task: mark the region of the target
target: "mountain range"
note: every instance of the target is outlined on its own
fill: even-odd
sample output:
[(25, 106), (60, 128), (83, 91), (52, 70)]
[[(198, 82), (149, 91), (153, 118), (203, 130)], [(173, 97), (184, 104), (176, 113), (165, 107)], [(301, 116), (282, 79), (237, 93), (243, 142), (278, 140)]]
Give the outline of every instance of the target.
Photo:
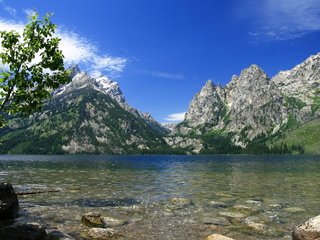
[(209, 80), (201, 90), (193, 97), (183, 122), (176, 125), (165, 126), (155, 121), (150, 114), (144, 113), (128, 105), (118, 83), (105, 76), (94, 78), (82, 71), (76, 66), (70, 68), (72, 81), (56, 90), (49, 101), (45, 104), (43, 110), (27, 118), (16, 117), (9, 119), (6, 127), (0, 129), (0, 153), (31, 154), (69, 154), (88, 153), (92, 154), (175, 153), (201, 154), (218, 153), (301, 153), (320, 154), (320, 53), (308, 58), (302, 63), (287, 71), (281, 71), (275, 76), (271, 78), (257, 65), (252, 65), (241, 71), (239, 76), (234, 75), (226, 86), (218, 86)]

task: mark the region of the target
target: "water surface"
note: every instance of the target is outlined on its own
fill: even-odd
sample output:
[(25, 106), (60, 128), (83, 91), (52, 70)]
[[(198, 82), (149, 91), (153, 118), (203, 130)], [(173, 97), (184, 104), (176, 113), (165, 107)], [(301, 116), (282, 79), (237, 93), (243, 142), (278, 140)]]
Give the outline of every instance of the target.
[[(98, 211), (107, 216), (126, 220), (130, 223), (116, 228), (124, 239), (203, 239), (212, 233), (220, 233), (235, 239), (289, 239), (293, 227), (304, 222), (309, 218), (320, 214), (320, 156), (151, 156), (7, 156), (0, 156), (0, 182), (12, 182), (17, 192), (48, 191), (57, 191), (39, 194), (20, 196), (21, 211), (17, 222), (39, 222), (51, 228), (58, 228), (78, 238), (86, 227), (81, 224), (81, 217), (85, 212)], [(231, 225), (221, 226), (204, 223), (220, 216), (222, 212), (239, 212), (246, 216), (239, 219), (227, 218)], [(179, 208), (170, 204), (170, 200), (177, 197), (190, 199), (193, 204)], [(261, 232), (248, 227), (248, 221), (264, 224), (268, 228)], [(218, 208), (209, 203), (213, 201), (224, 202), (228, 208)], [(240, 210), (234, 206), (245, 206), (254, 211)]]

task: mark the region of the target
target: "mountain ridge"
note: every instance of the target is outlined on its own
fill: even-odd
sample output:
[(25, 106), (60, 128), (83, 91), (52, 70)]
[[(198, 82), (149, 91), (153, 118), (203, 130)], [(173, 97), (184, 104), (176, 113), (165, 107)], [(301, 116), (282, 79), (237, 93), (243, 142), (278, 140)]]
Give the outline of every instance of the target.
[[(320, 53), (310, 57), (290, 70), (280, 72), (271, 78), (257, 65), (253, 64), (241, 71), (239, 75), (233, 75), (229, 83), (222, 87), (208, 80), (203, 87), (193, 98), (185, 115), (184, 121), (176, 125), (160, 125), (149, 113), (144, 113), (134, 108), (127, 103), (118, 83), (105, 76), (94, 78), (79, 69), (77, 65), (70, 67), (70, 74), (72, 81), (56, 90), (42, 111), (33, 115), (26, 119), (14, 118), (10, 120), (8, 126), (0, 130), (0, 138), (7, 143), (0, 146), (0, 153), (19, 153), (74, 154), (78, 153), (117, 154), (142, 153), (247, 153), (273, 152), (277, 153), (302, 152), (311, 148), (291, 139), (289, 131), (304, 132), (297, 130), (310, 122), (317, 122), (307, 127), (305, 132), (310, 133), (310, 128), (315, 127), (320, 119)], [(290, 142), (291, 146), (286, 146), (286, 141)]]
[[(304, 124), (320, 117), (319, 107), (320, 103), (319, 89), (320, 85), (320, 53), (319, 53), (308, 58), (302, 63), (295, 66), (292, 70), (282, 71), (270, 79), (264, 71), (258, 66), (254, 64), (241, 71), (239, 76), (233, 75), (230, 82), (224, 87), (216, 86), (209, 80), (204, 86), (195, 96), (190, 103), (188, 111), (183, 122), (178, 125), (167, 139), (167, 143), (173, 147), (182, 147), (186, 148), (186, 142), (182, 138), (200, 139), (202, 135), (212, 132), (219, 132), (220, 136), (226, 135), (230, 138), (231, 144), (244, 148), (263, 135), (273, 136), (278, 134), (294, 121), (298, 124)], [(201, 152), (201, 148), (189, 140), (189, 151), (196, 153)], [(173, 139), (176, 134), (179, 143)], [(210, 87), (211, 83), (214, 87)], [(290, 87), (293, 83), (294, 87)]]

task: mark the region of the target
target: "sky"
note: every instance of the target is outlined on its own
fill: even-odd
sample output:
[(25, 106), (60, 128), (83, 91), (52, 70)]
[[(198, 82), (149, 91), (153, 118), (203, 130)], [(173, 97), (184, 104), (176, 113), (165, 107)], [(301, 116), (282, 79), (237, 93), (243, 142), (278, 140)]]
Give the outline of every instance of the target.
[(127, 102), (134, 107), (144, 112), (149, 112), (159, 122), (177, 122), (182, 120), (192, 98), (205, 84), (208, 79), (212, 80), (215, 84), (226, 85), (234, 74), (239, 75), (242, 70), (252, 64), (258, 64), (271, 78), (281, 70), (287, 70), (302, 62), (308, 57), (320, 51), (320, 0), (314, 0), (174, 0), (96, 0), (92, 1), (76, 0), (61, 1), (51, 0), (0, 0), (0, 30), (15, 29), (19, 31), (27, 21), (27, 15), (35, 11), (42, 15), (53, 13), (52, 22), (58, 25), (57, 34), (62, 40), (60, 46), (65, 56), (66, 67), (78, 63), (80, 68), (94, 76), (105, 74), (119, 83)]

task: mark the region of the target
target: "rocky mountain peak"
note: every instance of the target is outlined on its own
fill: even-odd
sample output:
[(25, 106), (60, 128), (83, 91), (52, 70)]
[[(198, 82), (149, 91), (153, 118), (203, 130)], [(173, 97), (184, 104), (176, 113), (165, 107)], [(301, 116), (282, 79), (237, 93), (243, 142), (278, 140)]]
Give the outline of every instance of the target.
[(316, 94), (316, 90), (320, 88), (320, 52), (318, 54), (311, 56), (304, 61), (300, 64), (296, 65), (292, 70), (282, 71), (278, 74), (272, 78), (273, 83), (277, 85), (284, 95), (292, 97), (298, 98), (307, 104), (313, 104), (314, 95)]
[(70, 73), (70, 76), (72, 80), (77, 74), (81, 72), (79, 67), (76, 63), (75, 65), (73, 65), (67, 69)]
[(212, 93), (216, 91), (216, 85), (210, 80), (208, 80), (204, 86), (202, 88), (198, 94), (199, 96), (203, 97), (208, 95), (212, 95)]
[(223, 102), (218, 92), (216, 87), (211, 80), (208, 80), (205, 85), (197, 95), (193, 99), (190, 104), (188, 112), (186, 113), (184, 122), (186, 125), (194, 127), (201, 124), (210, 123), (210, 125), (214, 125), (218, 123), (220, 117), (220, 113), (224, 107)]
[(125, 101), (124, 95), (123, 94), (118, 83), (112, 80), (106, 76), (101, 76), (95, 79), (95, 80), (98, 87), (101, 90), (105, 93), (112, 97), (114, 99), (119, 103), (124, 103)]
[(209, 89), (215, 88), (215, 86), (213, 82), (211, 82), (213, 81), (209, 79), (206, 83), (204, 87), (202, 88), (211, 88)]
[(249, 80), (257, 80), (265, 78), (267, 78), (267, 77), (266, 73), (257, 65), (253, 64), (247, 68), (241, 71), (241, 73), (239, 79), (251, 81)]
[[(71, 72), (71, 76), (76, 73), (75, 77), (74, 75), (70, 83), (63, 85), (56, 90), (53, 94), (53, 96), (64, 94), (72, 91), (86, 87), (92, 86), (93, 88), (94, 79), (91, 78), (87, 73), (78, 71), (77, 74), (74, 70), (74, 72)], [(73, 69), (76, 70), (78, 69)]]
[(92, 88), (95, 90), (100, 91), (108, 95), (119, 103), (120, 105), (125, 103), (125, 99), (118, 83), (103, 75), (97, 78), (93, 78), (85, 72), (80, 70), (78, 65), (74, 65), (68, 69), (70, 72), (70, 77), (72, 78), (71, 82), (67, 84), (62, 86), (54, 92), (53, 96), (64, 94), (76, 90), (86, 87)]

